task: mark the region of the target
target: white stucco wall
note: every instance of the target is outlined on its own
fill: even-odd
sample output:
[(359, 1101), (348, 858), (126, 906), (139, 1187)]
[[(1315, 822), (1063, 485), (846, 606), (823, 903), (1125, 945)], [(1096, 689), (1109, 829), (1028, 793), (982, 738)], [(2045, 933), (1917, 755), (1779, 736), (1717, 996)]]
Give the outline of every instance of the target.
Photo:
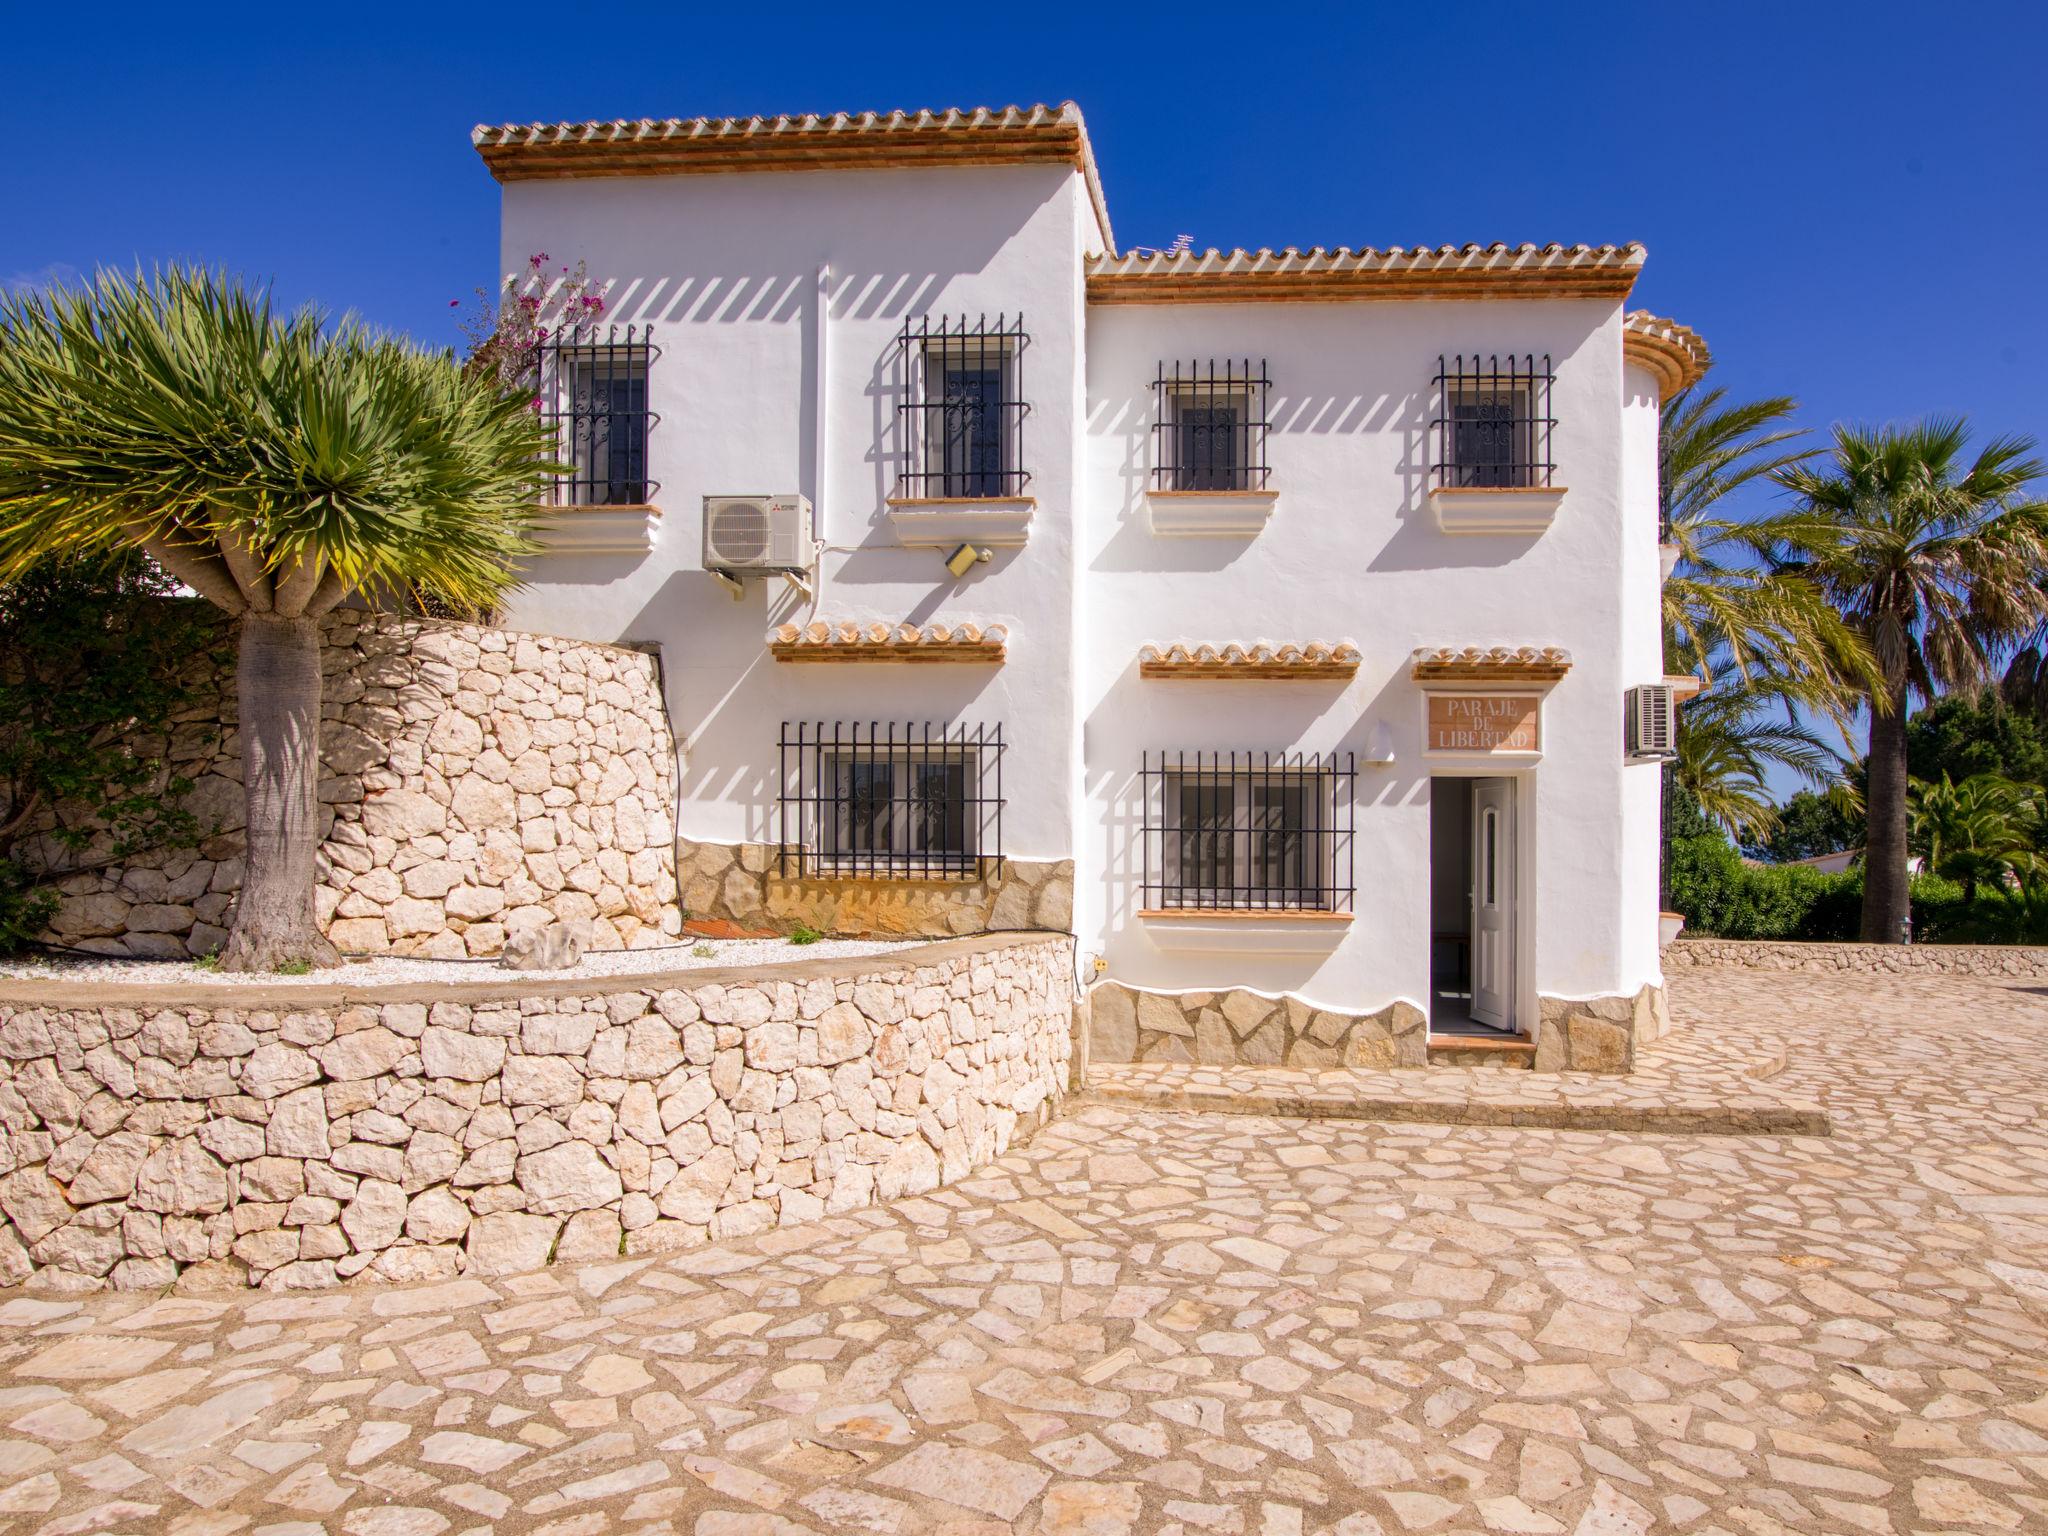
[[(1079, 174), (1059, 167), (976, 167), (916, 170), (712, 175), (510, 183), (504, 188), (503, 267), (519, 272), (533, 251), (610, 281), (610, 320), (655, 325), (650, 465), (662, 511), (652, 551), (644, 556), (547, 556), (507, 609), (511, 625), (597, 639), (659, 642), (683, 761), (678, 831), (700, 841), (770, 841), (776, 836), (777, 734), (784, 719), (1003, 723), (1006, 853), (1031, 860), (1070, 857), (1078, 755), (1070, 725), (1082, 249), (1100, 242)], [(883, 503), (897, 485), (897, 335), (906, 317), (1019, 312), (1026, 318), (1024, 454), (1038, 506), (1029, 541), (954, 581), (937, 553), (897, 545)], [(753, 581), (737, 603), (701, 567), (701, 506), (704, 495), (788, 491), (811, 495), (826, 549), (813, 605), (778, 581)], [(764, 647), (776, 623), (827, 620), (1006, 623), (1014, 659), (1008, 667), (778, 665)], [(826, 352), (827, 451), (822, 493), (814, 458), (819, 266), (830, 266), (831, 316)]]
[[(1407, 674), (1416, 645), (1564, 645), (1576, 664), (1546, 697), (1542, 760), (1519, 774), (1522, 926), (1517, 1006), (1532, 1021), (1537, 997), (1627, 994), (1656, 979), (1657, 769), (1622, 762), (1623, 690), (1658, 678), (1654, 384), (1622, 363), (1620, 302), (1584, 300), (1087, 307), (1082, 259), (1100, 240), (1079, 175), (1053, 167), (976, 167), (516, 182), (505, 187), (502, 259), (515, 272), (535, 250), (611, 282), (611, 320), (655, 325), (650, 460), (662, 516), (649, 554), (546, 556), (506, 614), (512, 625), (603, 641), (658, 641), (682, 757), (678, 831), (698, 842), (767, 842), (777, 837), (777, 731), (785, 719), (1002, 723), (1005, 853), (1025, 860), (1075, 858), (1078, 946), (1127, 986), (1165, 990), (1248, 987), (1355, 1013), (1428, 997), (1430, 774), (1512, 770), (1423, 758), (1421, 689)], [(1357, 769), (1356, 919), (1348, 925), (1245, 923), (1169, 949), (1137, 915), (1140, 754), (1174, 747), (1362, 752), (1384, 722), (1397, 760)], [(1037, 507), (1028, 542), (953, 580), (934, 551), (900, 548), (883, 504), (897, 484), (897, 332), (906, 317), (1019, 311), (1027, 320), (1025, 458)], [(1428, 507), (1433, 382), (1439, 353), (1547, 353), (1553, 360), (1556, 482), (1568, 488), (1554, 526), (1537, 536), (1447, 537)], [(1252, 538), (1157, 538), (1145, 514), (1157, 363), (1228, 355), (1268, 361), (1276, 515)], [(795, 490), (812, 496), (826, 546), (814, 603), (758, 580), (737, 603), (699, 566), (703, 495)], [(830, 620), (1005, 623), (1011, 632), (1007, 666), (792, 666), (772, 661), (763, 642), (777, 622)], [(1353, 640), (1365, 659), (1350, 685), (1139, 681), (1143, 642)], [(831, 298), (820, 390), (819, 268)], [(824, 474), (815, 456), (818, 400), (826, 402)]]
[[(1408, 675), (1416, 645), (1564, 645), (1575, 665), (1546, 697), (1543, 758), (1519, 780), (1524, 923), (1518, 992), (1531, 1013), (1535, 994), (1579, 997), (1630, 991), (1655, 978), (1656, 770), (1622, 763), (1623, 688), (1657, 678), (1654, 495), (1624, 484), (1620, 304), (1600, 301), (1097, 306), (1088, 317), (1089, 452), (1081, 562), (1087, 629), (1077, 688), (1088, 768), (1078, 909), (1083, 949), (1102, 953), (1115, 980), (1161, 991), (1241, 985), (1359, 1012), (1399, 998), (1426, 1005), (1429, 977), (1429, 775), (1506, 769), (1423, 758), (1421, 688)], [(1356, 916), (1351, 924), (1217, 923), (1198, 951), (1160, 943), (1185, 924), (1138, 919), (1139, 761), (1147, 748), (1363, 751), (1381, 722), (1394, 740), (1391, 767), (1358, 766)], [(1438, 531), (1427, 501), (1433, 384), (1439, 353), (1546, 353), (1553, 359), (1556, 483), (1569, 488), (1553, 526), (1539, 536), (1453, 537)], [(1164, 539), (1151, 533), (1142, 496), (1151, 461), (1152, 379), (1160, 358), (1265, 358), (1272, 381), (1268, 455), (1279, 500), (1270, 524), (1252, 538)], [(1145, 641), (1353, 640), (1365, 658), (1351, 684), (1140, 680), (1136, 653)]]

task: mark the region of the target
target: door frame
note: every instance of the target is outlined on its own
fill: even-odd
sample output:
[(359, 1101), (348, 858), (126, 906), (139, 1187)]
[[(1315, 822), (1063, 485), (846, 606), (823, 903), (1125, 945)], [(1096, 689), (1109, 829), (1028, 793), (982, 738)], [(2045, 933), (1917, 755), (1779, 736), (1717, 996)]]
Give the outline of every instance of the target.
[[(1436, 758), (1429, 763), (1428, 778), (1500, 779), (1510, 782), (1514, 808), (1514, 852), (1516, 861), (1511, 932), (1514, 957), (1511, 1026), (1518, 1035), (1533, 1039), (1540, 1016), (1535, 965), (1537, 918), (1535, 899), (1537, 842), (1535, 810), (1539, 765), (1531, 761), (1470, 759), (1460, 762)], [(1429, 903), (1424, 904), (1423, 952), (1426, 976), (1431, 957), (1428, 918)], [(1424, 995), (1431, 995), (1427, 981)]]

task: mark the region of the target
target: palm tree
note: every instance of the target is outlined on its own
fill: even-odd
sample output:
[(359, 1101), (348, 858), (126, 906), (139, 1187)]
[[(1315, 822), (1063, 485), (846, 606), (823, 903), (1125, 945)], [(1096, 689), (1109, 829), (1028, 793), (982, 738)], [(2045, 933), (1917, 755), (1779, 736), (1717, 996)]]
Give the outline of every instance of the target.
[(2003, 883), (2008, 875), (2032, 876), (2040, 867), (2033, 834), (2040, 817), (2036, 791), (1988, 772), (1969, 776), (1958, 786), (1946, 772), (1937, 784), (1914, 779), (1908, 787), (1909, 845), (1922, 853), (1931, 872), (1962, 882), (1966, 906), (1975, 904), (1982, 883)]
[(490, 380), (465, 378), (451, 358), (371, 333), (350, 319), (331, 326), (309, 309), (278, 317), (266, 297), (214, 272), (172, 269), (149, 278), (102, 275), (88, 288), (0, 296), (0, 579), (11, 579), (43, 555), (134, 547), (231, 616), (238, 635), (237, 689), (247, 811), (246, 871), (220, 964), (234, 970), (337, 961), (314, 918), (320, 693), (319, 618), (347, 596), (403, 597), (480, 611), (509, 587), (545, 469), (545, 434), (527, 403)]
[(1805, 433), (1787, 425), (1798, 405), (1782, 395), (1729, 406), (1724, 389), (1694, 389), (1667, 400), (1660, 415), (1660, 472), (1665, 502), (1665, 544), (1676, 549), (1678, 563), (1663, 588), (1663, 617), (1669, 670), (1697, 675), (1711, 687), (1749, 683), (1760, 676), (1777, 680), (1808, 706), (1828, 710), (1856, 691), (1850, 685), (1866, 659), (1855, 635), (1813, 586), (1780, 569), (1774, 556), (1780, 541), (1777, 515), (1743, 515), (1732, 510), (1728, 499), (1742, 488), (1775, 478), (1822, 451), (1790, 446)]
[(1857, 638), (1812, 586), (1780, 571), (1772, 555), (1779, 541), (1773, 515), (1746, 515), (1731, 509), (1730, 497), (1804, 461), (1820, 450), (1794, 446), (1803, 433), (1788, 425), (1797, 403), (1782, 396), (1729, 405), (1725, 390), (1694, 388), (1667, 400), (1660, 415), (1660, 481), (1664, 495), (1665, 541), (1678, 555), (1662, 594), (1666, 671), (1698, 676), (1709, 690), (1681, 709), (1671, 778), (1694, 797), (1704, 814), (1740, 840), (1760, 840), (1778, 823), (1766, 776), (1774, 766), (1787, 768), (1818, 789), (1839, 791), (1841, 759), (1803, 718), (1811, 712), (1843, 724), (1856, 695), (1852, 679), (1870, 663)]
[(2044, 472), (2030, 438), (2000, 437), (1965, 463), (1968, 428), (1960, 419), (1940, 419), (1902, 428), (1837, 428), (1828, 464), (1785, 468), (1774, 477), (1801, 500), (1800, 510), (1778, 523), (1788, 567), (1812, 581), (1867, 643), (1881, 671), (1866, 693), (1869, 722), (1866, 856), (1861, 936), (1865, 942), (1899, 942), (1909, 916), (1906, 722), (1911, 704), (1945, 690), (1975, 691), (1989, 679), (1998, 658), (2048, 617), (2042, 578), (2048, 571), (2048, 504), (2027, 498), (2028, 487)]
[(1796, 718), (1780, 692), (1762, 682), (1703, 693), (1682, 708), (1671, 772), (1678, 785), (1692, 795), (1703, 815), (1726, 829), (1739, 844), (1759, 842), (1778, 827), (1778, 813), (1766, 779), (1772, 765), (1787, 767), (1812, 787), (1830, 792), (1848, 792), (1840, 780), (1841, 758), (1822, 736)]

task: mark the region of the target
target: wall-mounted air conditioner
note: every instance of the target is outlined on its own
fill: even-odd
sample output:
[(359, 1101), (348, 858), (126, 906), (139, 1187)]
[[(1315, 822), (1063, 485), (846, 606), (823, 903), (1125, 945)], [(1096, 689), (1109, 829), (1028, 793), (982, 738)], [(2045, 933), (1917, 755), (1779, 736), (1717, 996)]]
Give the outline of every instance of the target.
[(1640, 685), (1626, 691), (1626, 754), (1629, 761), (1669, 761), (1676, 756), (1677, 705), (1676, 692), (1669, 684)]
[(794, 495), (724, 495), (704, 497), (703, 540), (703, 568), (723, 574), (802, 574), (810, 571), (815, 559), (812, 508), (806, 497)]

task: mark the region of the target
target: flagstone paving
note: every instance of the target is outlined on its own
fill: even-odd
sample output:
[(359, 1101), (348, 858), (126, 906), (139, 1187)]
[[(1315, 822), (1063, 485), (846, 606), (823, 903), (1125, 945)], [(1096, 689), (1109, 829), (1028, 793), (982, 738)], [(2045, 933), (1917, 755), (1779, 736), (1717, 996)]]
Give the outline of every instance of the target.
[(1743, 1047), (1789, 1038), (1784, 1090), (1827, 1106), (1832, 1138), (1677, 1135), (1171, 1114), (1092, 1104), (965, 1184), (872, 1210), (660, 1259), (565, 1266), (526, 1278), (312, 1294), (0, 1296), (0, 1536), (529, 1533), (801, 1536), (803, 1532), (1404, 1536), (1408, 1533), (2048, 1532), (2048, 995), (1965, 980), (1699, 972), (1674, 985), (1677, 1016)]

